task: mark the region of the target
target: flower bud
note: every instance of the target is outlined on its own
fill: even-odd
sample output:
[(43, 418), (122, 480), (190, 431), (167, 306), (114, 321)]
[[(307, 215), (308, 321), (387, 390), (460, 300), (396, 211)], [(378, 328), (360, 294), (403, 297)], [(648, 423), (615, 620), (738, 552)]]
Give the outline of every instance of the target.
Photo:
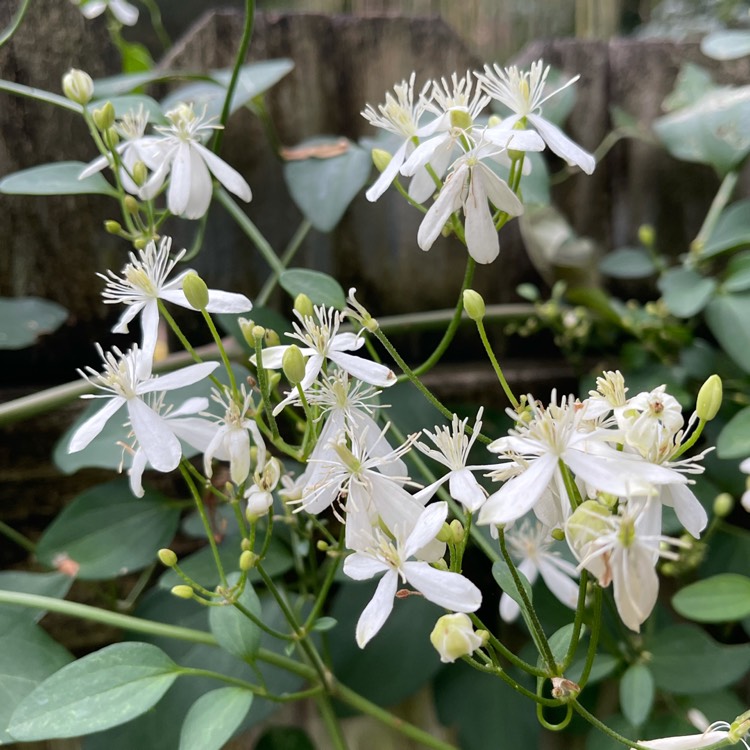
[(301, 293), (295, 298), (294, 305), (294, 310), (298, 312), (303, 318), (314, 317), (314, 307), (310, 298), (305, 293)]
[(78, 69), (73, 68), (63, 76), (62, 83), (62, 90), (67, 98), (82, 105), (87, 104), (92, 98), (94, 86), (93, 81), (87, 73)]
[(255, 326), (255, 324), (253, 320), (241, 317), (237, 320), (244, 339), (248, 345), (254, 348), (255, 344), (254, 338), (252, 336), (252, 331)]
[(110, 127), (102, 132), (102, 138), (106, 146), (112, 151), (114, 151), (120, 140), (119, 134), (114, 127)]
[(268, 384), (269, 390), (273, 391), (278, 385), (281, 379), (281, 374), (276, 371), (271, 371), (268, 375)]
[(131, 195), (126, 195), (123, 200), (123, 206), (126, 211), (130, 214), (134, 215), (139, 212), (139, 205), (137, 200)]
[(452, 540), (452, 532), (451, 528), (448, 523), (444, 523), (441, 529), (438, 533), (436, 539), (441, 542), (446, 543)]
[(122, 227), (120, 223), (114, 220), (109, 220), (104, 222), (105, 231), (111, 234), (116, 235), (120, 235), (122, 232)]
[(133, 240), (133, 245), (137, 250), (141, 250), (145, 249), (149, 242), (146, 238), (139, 237)]
[(489, 128), (493, 128), (502, 123), (502, 117), (496, 114), (492, 114), (488, 119), (487, 126)]
[(280, 345), (280, 338), (278, 334), (275, 330), (267, 328), (264, 337), (264, 346), (268, 347)]
[(642, 224), (638, 230), (638, 236), (639, 240), (644, 247), (649, 248), (653, 247), (655, 240), (655, 234), (654, 227), (649, 224)]
[(207, 286), (203, 280), (193, 271), (189, 271), (183, 279), (182, 289), (189, 304), (197, 310), (205, 310), (209, 302), (209, 295)]
[(551, 531), (550, 535), (557, 541), (565, 541), (565, 533), (563, 529), (559, 528), (556, 528)]
[(282, 368), (285, 376), (292, 385), (297, 385), (304, 379), (305, 373), (305, 359), (299, 347), (295, 345), (291, 345), (284, 353), (282, 359)]
[(132, 173), (133, 180), (137, 186), (141, 186), (148, 180), (148, 169), (143, 161), (138, 160), (133, 166)]
[(102, 132), (107, 130), (113, 126), (115, 121), (115, 110), (111, 101), (106, 101), (101, 107), (93, 109), (92, 114), (92, 118), (97, 128)]
[(713, 374), (705, 381), (698, 394), (696, 406), (696, 412), (700, 420), (707, 422), (713, 420), (718, 412), (722, 402), (723, 392), (722, 381), (718, 374)]
[(188, 599), (194, 598), (194, 591), (192, 587), (188, 585), (182, 584), (174, 586), (171, 590), (171, 593), (179, 598)]
[(392, 155), (383, 149), (373, 148), (371, 152), (371, 157), (374, 165), (379, 172), (383, 172), (387, 167), (392, 159)]
[(244, 550), (241, 554), (239, 561), (240, 571), (246, 572), (254, 568), (257, 563), (258, 559), (258, 555), (248, 550)]
[(463, 526), (458, 519), (455, 519), (450, 522), (451, 537), (454, 544), (460, 544), (463, 540), (465, 535), (465, 531)]
[(448, 565), (445, 559), (441, 558), (436, 561), (430, 564), (434, 569), (442, 571), (448, 571)]
[(248, 550), (252, 551), (252, 545), (249, 539), (243, 538), (241, 542), (241, 548), (243, 552)]
[(469, 318), (474, 321), (478, 321), (483, 319), (486, 310), (484, 301), (481, 295), (472, 289), (466, 289), (463, 293), (463, 302), (464, 308)]
[(483, 638), (474, 631), (470, 618), (465, 613), (456, 613), (442, 616), (437, 621), (430, 635), (430, 641), (439, 654), (442, 662), (450, 663), (461, 657), (472, 653), (483, 645)]
[(330, 548), (329, 543), (321, 539), (316, 542), (316, 549), (321, 552), (327, 552)]
[(724, 492), (716, 496), (713, 505), (713, 513), (717, 516), (722, 518), (728, 516), (732, 511), (734, 504), (734, 498), (728, 493)]
[(251, 329), (251, 334), (253, 338), (253, 341), (259, 343), (259, 341), (263, 339), (267, 330), (263, 326), (256, 325)]
[(178, 559), (174, 551), (167, 548), (163, 548), (158, 551), (158, 557), (161, 563), (165, 566), (170, 568), (174, 567), (177, 563)]
[(556, 676), (551, 678), (552, 686), (552, 696), (557, 699), (563, 702), (568, 702), (577, 698), (581, 690), (580, 686), (576, 683), (563, 677)]

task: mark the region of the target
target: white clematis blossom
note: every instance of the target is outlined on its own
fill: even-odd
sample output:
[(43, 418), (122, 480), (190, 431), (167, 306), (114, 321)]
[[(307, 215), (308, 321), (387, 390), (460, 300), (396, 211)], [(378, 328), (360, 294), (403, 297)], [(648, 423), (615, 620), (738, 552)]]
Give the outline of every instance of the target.
[[(130, 263), (126, 264), (119, 276), (111, 271), (98, 275), (107, 282), (102, 294), (106, 304), (123, 304), (127, 306), (113, 329), (114, 333), (127, 333), (129, 324), (140, 312), (141, 316), (142, 340), (141, 349), (146, 355), (153, 356), (157, 343), (159, 315), (158, 299), (190, 309), (194, 309), (187, 300), (182, 289), (183, 280), (190, 270), (186, 269), (169, 282), (167, 278), (187, 250), (183, 250), (170, 260), (171, 238), (163, 237), (158, 246), (152, 241), (136, 255), (130, 252)], [(208, 289), (209, 300), (206, 311), (218, 313), (238, 313), (252, 310), (252, 304), (244, 295)]]
[(532, 127), (536, 130), (552, 151), (571, 165), (580, 167), (585, 173), (591, 174), (596, 166), (594, 157), (572, 141), (555, 125), (544, 118), (541, 113), (541, 105), (550, 98), (578, 80), (578, 75), (559, 88), (545, 96), (544, 89), (550, 66), (545, 67), (541, 59), (531, 65), (530, 71), (521, 73), (516, 66), (502, 68), (496, 64), (492, 67), (485, 65), (483, 73), (475, 73), (485, 92), (508, 107), (513, 113), (494, 129), (512, 130), (518, 122)]
[(82, 398), (105, 398), (109, 401), (95, 414), (81, 425), (71, 438), (68, 449), (70, 453), (82, 450), (98, 435), (112, 416), (125, 405), (133, 432), (148, 462), (158, 471), (167, 472), (176, 468), (182, 455), (180, 441), (166, 419), (154, 410), (144, 399), (147, 394), (178, 389), (195, 383), (206, 377), (219, 366), (219, 362), (209, 362), (192, 365), (163, 376), (151, 376), (151, 359), (136, 347), (125, 354), (115, 347), (112, 353), (105, 354), (101, 347), (97, 347), (104, 364), (104, 372), (98, 373), (90, 367), (79, 373), (97, 389), (105, 391), (105, 395), (87, 394)]
[(651, 740), (639, 740), (638, 744), (653, 750), (697, 750), (708, 747), (723, 741), (727, 746), (741, 743), (746, 750), (750, 750), (750, 746), (747, 741), (747, 736), (750, 729), (750, 712), (746, 712), (730, 723), (723, 721), (718, 721), (706, 726), (702, 734), (676, 736)]
[(212, 173), (227, 190), (246, 202), (252, 200), (251, 188), (240, 174), (202, 144), (202, 139), (212, 131), (221, 127), (210, 120), (205, 120), (205, 113), (199, 116), (194, 113), (191, 105), (182, 104), (166, 114), (171, 125), (154, 128), (164, 136), (158, 143), (160, 164), (138, 193), (143, 200), (152, 199), (158, 193), (171, 169), (170, 183), (167, 192), (167, 205), (171, 213), (189, 219), (197, 219), (203, 216), (209, 208), (213, 190)]
[(458, 573), (435, 569), (428, 562), (408, 560), (418, 551), (434, 540), (447, 518), (447, 504), (438, 503), (425, 508), (411, 528), (405, 524), (393, 528), (393, 538), (378, 527), (372, 527), (369, 536), (363, 534), (360, 539), (362, 543), (344, 562), (343, 571), (354, 580), (366, 580), (385, 572), (372, 599), (360, 616), (356, 629), (356, 641), (362, 649), (382, 627), (392, 610), (400, 579), (414, 588), (430, 601), (454, 612), (472, 612), (479, 608), (481, 601), (481, 592), (473, 583)]
[(113, 16), (122, 24), (128, 26), (132, 26), (136, 24), (139, 16), (139, 11), (136, 7), (125, 0), (72, 0), (73, 4), (78, 6), (85, 18), (92, 19), (99, 16), (108, 8)]

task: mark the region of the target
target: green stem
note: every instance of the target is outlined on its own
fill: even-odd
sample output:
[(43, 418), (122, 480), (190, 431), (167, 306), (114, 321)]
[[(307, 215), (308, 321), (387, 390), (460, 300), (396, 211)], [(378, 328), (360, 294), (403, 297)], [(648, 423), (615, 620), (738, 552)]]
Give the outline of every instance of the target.
[(253, 243), (271, 268), (274, 273), (280, 276), (286, 269), (264, 236), (260, 231), (224, 188), (218, 186), (215, 191), (216, 198), (236, 222), (240, 228)]
[[(280, 262), (283, 267), (286, 268), (300, 248), (302, 243), (313, 226), (306, 218), (300, 224), (281, 256)], [(280, 274), (276, 271), (272, 271), (271, 275), (267, 278), (256, 298), (255, 303), (259, 306), (264, 306), (278, 283)]]
[(558, 459), (558, 466), (562, 476), (567, 495), (568, 495), (572, 510), (574, 510), (580, 506), (583, 501), (577, 486), (576, 485), (569, 469), (562, 459)]
[(318, 710), (329, 735), (332, 745), (335, 750), (347, 750), (348, 745), (342, 731), (338, 718), (335, 713), (328, 694), (321, 694), (316, 699)]
[(486, 352), (502, 388), (515, 410), (519, 409), (519, 403), (509, 386), (500, 366), (493, 351), (487, 336), (482, 318), (475, 321), (477, 329)]
[(579, 680), (579, 686), (582, 688), (586, 685), (593, 665), (601, 630), (602, 615), (602, 589), (596, 584), (594, 591), (594, 618), (591, 627), (591, 631), (589, 647), (585, 664)]
[(0, 47), (1, 47), (10, 40), (20, 26), (27, 10), (30, 5), (30, 0), (24, 0), (9, 25), (0, 35)]
[(695, 260), (701, 255), (706, 243), (714, 229), (721, 213), (724, 209), (734, 190), (739, 176), (739, 171), (735, 170), (731, 170), (725, 176), (714, 198), (704, 221), (697, 235), (690, 245), (689, 259)]
[(310, 630), (319, 616), (323, 608), (329, 591), (332, 585), (341, 560), (341, 554), (343, 550), (343, 529), (342, 534), (336, 550), (336, 554), (328, 557), (329, 565), (322, 585), (319, 591), (313, 607), (304, 625), (304, 629), (306, 632)]
[[(606, 725), (583, 707), (576, 698), (570, 702), (576, 712), (580, 714), (583, 718), (606, 735), (615, 740), (635, 750), (649, 750), (649, 748), (632, 741), (617, 732)], [(724, 746), (725, 740), (710, 747), (714, 748)]]
[(13, 542), (24, 549), (31, 554), (34, 553), (36, 546), (31, 540), (2, 521), (0, 521), (0, 533)]
[(160, 44), (165, 52), (171, 48), (172, 42), (163, 24), (161, 12), (155, 0), (139, 0), (147, 9), (149, 13), (152, 27), (157, 36)]
[[(499, 655), (503, 657), (510, 663), (519, 669), (527, 673), (536, 677), (545, 677), (547, 673), (520, 658), (504, 645), (483, 623), (474, 613), (468, 615), (476, 627), (487, 632), (489, 636), (488, 642)], [(500, 672), (505, 672), (500, 667)]]
[(270, 388), (266, 371), (263, 366), (262, 357), (262, 336), (255, 337), (255, 360), (257, 380), (263, 403), (264, 410), (270, 427), (273, 440), (276, 441), (280, 438), (280, 434), (276, 420), (273, 414), (273, 405), (271, 402)]
[(245, 0), (245, 14), (243, 30), (239, 48), (237, 52), (231, 78), (227, 88), (219, 123), (223, 127), (216, 132), (212, 145), (212, 151), (218, 155), (223, 140), (224, 128), (230, 115), (233, 96), (236, 89), (240, 71), (246, 57), (253, 31), (255, 8), (255, 0)]
[(237, 403), (240, 403), (240, 396), (232, 368), (220, 335), (209, 313), (204, 308), (201, 312), (215, 342), (229, 379), (232, 396)]
[(568, 669), (574, 658), (580, 636), (586, 605), (586, 593), (588, 582), (588, 571), (582, 570), (579, 582), (579, 591), (574, 620), (573, 632), (568, 650), (564, 660), (562, 669), (563, 673)]
[(233, 601), (231, 606), (233, 606), (258, 627), (265, 632), (275, 638), (286, 641), (295, 641), (294, 637), (276, 630), (268, 626), (259, 618), (253, 613), (237, 601)]

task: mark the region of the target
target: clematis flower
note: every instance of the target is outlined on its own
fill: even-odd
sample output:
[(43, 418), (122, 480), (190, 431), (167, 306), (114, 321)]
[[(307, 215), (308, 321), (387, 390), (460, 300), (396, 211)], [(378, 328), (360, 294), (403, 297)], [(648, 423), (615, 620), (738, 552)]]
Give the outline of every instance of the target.
[(578, 75), (559, 88), (545, 96), (544, 91), (550, 67), (545, 68), (541, 59), (531, 65), (530, 71), (521, 73), (516, 66), (502, 68), (496, 64), (492, 68), (488, 65), (484, 65), (484, 73), (475, 73), (485, 92), (508, 107), (512, 112), (496, 129), (512, 130), (520, 121), (524, 127), (527, 123), (536, 130), (552, 151), (571, 165), (580, 167), (585, 173), (590, 174), (595, 170), (595, 158), (572, 141), (556, 126), (543, 117), (541, 108), (544, 102), (577, 81)]
[(73, 4), (78, 6), (85, 18), (92, 19), (99, 16), (108, 8), (115, 18), (122, 24), (128, 26), (132, 26), (136, 24), (139, 16), (139, 12), (137, 8), (125, 0), (72, 0)]
[(447, 504), (437, 503), (424, 509), (413, 525), (401, 524), (392, 529), (393, 537), (388, 536), (380, 527), (373, 527), (366, 543), (345, 559), (343, 569), (348, 576), (356, 580), (366, 580), (384, 572), (373, 597), (360, 616), (356, 629), (356, 641), (362, 649), (380, 629), (390, 615), (400, 579), (409, 584), (430, 601), (454, 612), (472, 612), (480, 607), (482, 596), (478, 588), (470, 581), (458, 573), (435, 569), (428, 562), (408, 560), (419, 550), (433, 540), (441, 529), (447, 516)]
[(251, 188), (240, 174), (202, 144), (201, 140), (212, 131), (222, 127), (205, 118), (205, 114), (198, 116), (193, 111), (192, 105), (183, 104), (165, 114), (171, 125), (154, 128), (164, 136), (158, 143), (160, 164), (138, 193), (143, 200), (153, 199), (161, 188), (167, 176), (171, 172), (167, 196), (167, 206), (172, 214), (190, 219), (198, 219), (207, 212), (211, 199), (213, 190), (211, 174), (230, 192), (246, 202), (252, 200)]
[(724, 721), (717, 721), (707, 726), (702, 734), (677, 736), (650, 740), (639, 740), (638, 743), (653, 750), (697, 750), (708, 747), (723, 741), (726, 746), (741, 743), (746, 750), (750, 750), (750, 746), (746, 740), (750, 727), (750, 720), (747, 716), (750, 712), (746, 712), (735, 719), (731, 724)]
[[(130, 263), (126, 264), (119, 276), (109, 270), (106, 275), (98, 274), (107, 284), (102, 294), (106, 304), (124, 304), (128, 306), (113, 329), (114, 333), (127, 333), (129, 323), (141, 312), (141, 325), (143, 337), (141, 347), (142, 353), (153, 356), (157, 341), (159, 316), (158, 299), (167, 301), (189, 309), (194, 309), (187, 300), (182, 289), (183, 279), (191, 270), (185, 270), (169, 282), (167, 278), (186, 251), (182, 250), (170, 260), (171, 238), (163, 237), (158, 246), (152, 241), (136, 255), (130, 252)], [(245, 312), (252, 309), (252, 303), (244, 295), (216, 290), (208, 290), (209, 300), (206, 310), (210, 312)]]
[(182, 455), (180, 441), (166, 419), (154, 410), (144, 399), (147, 394), (178, 389), (195, 383), (206, 377), (220, 365), (217, 361), (191, 365), (180, 370), (161, 376), (152, 376), (151, 371), (151, 359), (136, 347), (124, 354), (117, 348), (106, 354), (96, 345), (104, 364), (102, 374), (89, 367), (78, 372), (94, 387), (106, 393), (101, 395), (87, 394), (82, 398), (101, 398), (109, 400), (99, 411), (81, 425), (71, 438), (68, 449), (70, 453), (82, 450), (99, 434), (111, 417), (125, 405), (133, 432), (148, 462), (158, 471), (167, 472), (176, 468)]
[(446, 663), (452, 663), (463, 656), (471, 654), (484, 644), (484, 639), (474, 629), (470, 618), (464, 613), (458, 612), (441, 616), (436, 623), (430, 636), (430, 641), (440, 656), (441, 662)]

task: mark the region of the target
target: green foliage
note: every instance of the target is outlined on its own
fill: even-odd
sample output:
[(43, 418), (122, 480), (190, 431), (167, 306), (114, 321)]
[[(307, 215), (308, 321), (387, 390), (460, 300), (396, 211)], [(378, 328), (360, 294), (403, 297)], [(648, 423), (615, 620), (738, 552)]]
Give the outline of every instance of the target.
[(711, 331), (722, 347), (745, 372), (750, 373), (750, 326), (746, 325), (750, 317), (750, 293), (738, 294), (730, 294), (717, 294), (709, 303), (706, 308), (706, 321)]
[(720, 457), (725, 459), (738, 458), (744, 458), (750, 455), (750, 406), (743, 409), (733, 416), (723, 429), (717, 441), (717, 452)]
[(664, 303), (675, 316), (685, 318), (694, 316), (702, 310), (709, 302), (717, 286), (713, 279), (704, 277), (692, 270), (684, 268), (676, 268), (666, 271), (659, 280), (659, 288), (663, 295)]
[[(220, 606), (211, 607), (209, 611), (209, 623), (212, 633), (221, 647), (237, 658), (246, 661), (253, 661), (259, 649), (261, 629), (253, 622), (239, 609), (230, 604)], [(238, 597), (237, 602), (240, 606), (254, 615), (258, 620), (262, 620), (261, 604), (250, 582), (246, 582), (242, 594)], [(236, 573), (228, 578), (229, 586), (236, 586), (240, 575)]]
[(0, 349), (21, 349), (35, 344), (41, 336), (51, 333), (58, 329), (68, 318), (68, 311), (60, 305), (51, 301), (35, 297), (5, 298), (0, 297)]
[(620, 248), (604, 256), (598, 265), (601, 272), (614, 278), (632, 279), (644, 278), (652, 275), (658, 270), (651, 255), (644, 248)]
[(619, 694), (621, 710), (629, 722), (636, 727), (642, 725), (649, 715), (653, 705), (655, 694), (654, 676), (645, 664), (634, 664), (627, 669), (620, 680)]
[(226, 741), (230, 739), (249, 711), (254, 697), (252, 692), (236, 687), (225, 687), (205, 693), (191, 706), (183, 723), (180, 736), (179, 750), (221, 750)]
[(333, 307), (340, 310), (346, 306), (346, 296), (338, 281), (327, 274), (309, 269), (294, 268), (286, 271), (279, 277), (279, 285), (294, 299), (300, 294), (306, 294), (315, 305), (322, 305), (326, 307)]
[(16, 195), (45, 196), (85, 194), (97, 194), (117, 197), (117, 192), (99, 172), (79, 180), (79, 174), (87, 166), (84, 162), (67, 161), (33, 167), (10, 174), (0, 180), (0, 193)]
[[(36, 573), (24, 571), (2, 571), (0, 575), (0, 591), (12, 591), (64, 599), (74, 581), (71, 577), (62, 573)], [(44, 616), (45, 610), (26, 608), (10, 605), (0, 605), (0, 633), (8, 631), (19, 624), (29, 624), (37, 622)]]
[(706, 578), (691, 584), (678, 591), (672, 599), (673, 608), (685, 618), (698, 622), (712, 623), (736, 621), (750, 616), (750, 578), (737, 574), (727, 573)]
[(712, 257), (728, 251), (744, 247), (750, 244), (750, 200), (745, 199), (734, 203), (723, 210), (719, 216), (717, 221), (704, 246), (700, 251), (700, 257), (704, 259)]
[(272, 727), (264, 732), (255, 746), (255, 750), (315, 750), (314, 745), (305, 732), (301, 729), (290, 727)]

